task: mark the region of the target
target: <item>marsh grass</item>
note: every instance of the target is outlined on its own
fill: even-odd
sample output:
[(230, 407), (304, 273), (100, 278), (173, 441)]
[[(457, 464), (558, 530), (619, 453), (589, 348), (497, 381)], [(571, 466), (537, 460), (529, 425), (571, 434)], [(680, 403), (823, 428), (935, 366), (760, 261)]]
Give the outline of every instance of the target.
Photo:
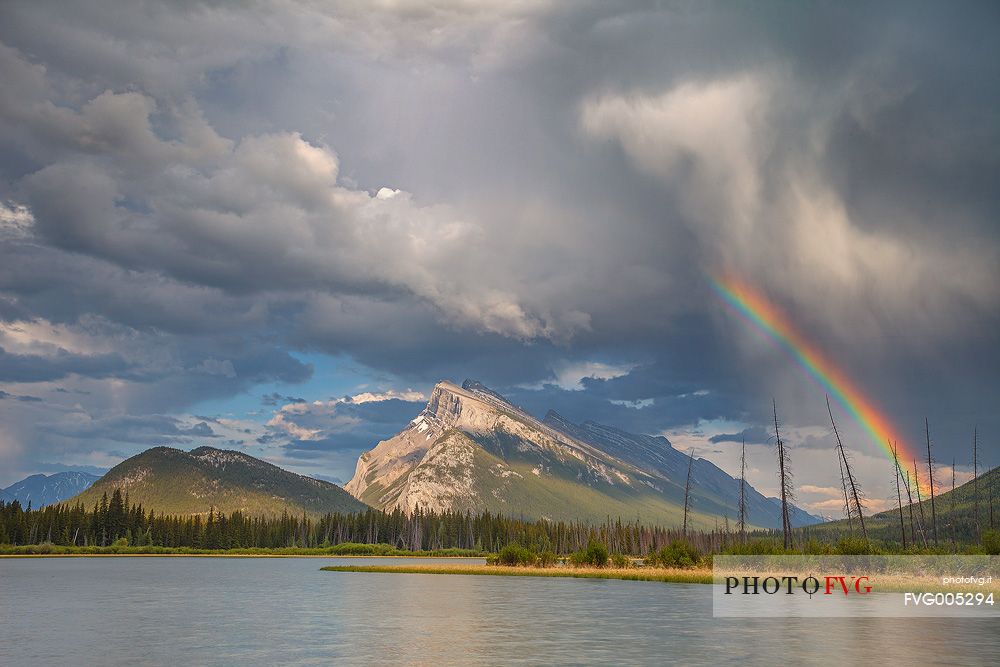
[[(698, 584), (725, 584), (724, 575), (713, 575), (712, 570), (704, 567), (692, 569), (649, 567), (616, 568), (576, 567), (567, 566), (551, 567), (488, 565), (471, 565), (459, 563), (431, 563), (408, 565), (340, 565), (322, 567), (323, 571), (370, 573), (460, 575), (580, 578)], [(982, 586), (972, 584), (944, 585), (939, 576), (923, 575), (878, 574), (870, 577), (874, 592), (916, 592), (989, 593), (1000, 594), (1000, 582), (996, 578)], [(777, 572), (747, 572), (743, 574), (763, 576), (783, 576)], [(801, 579), (808, 577), (810, 573), (784, 573), (794, 574)]]
[(466, 575), (540, 577), (582, 578), (700, 584), (712, 583), (712, 572), (707, 569), (627, 568), (567, 567), (533, 567), (493, 565), (467, 565), (455, 563), (451, 564), (407, 565), (358, 565), (328, 566), (320, 569), (327, 571), (346, 572), (411, 574)]

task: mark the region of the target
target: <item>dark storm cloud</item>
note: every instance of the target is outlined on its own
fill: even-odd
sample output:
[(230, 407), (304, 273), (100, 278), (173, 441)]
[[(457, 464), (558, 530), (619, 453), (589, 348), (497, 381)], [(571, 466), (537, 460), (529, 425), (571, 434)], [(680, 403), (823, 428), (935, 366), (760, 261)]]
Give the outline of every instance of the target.
[(360, 454), (382, 440), (389, 438), (404, 428), (424, 407), (424, 399), (413, 393), (410, 400), (378, 395), (346, 397), (326, 402), (294, 403), (283, 406), (268, 423), (270, 431), (259, 438), (260, 444), (278, 444), (284, 457), (294, 460), (330, 460), (332, 455), (346, 461), (342, 466), (346, 474), (353, 471), (353, 463)]
[(277, 406), (286, 403), (304, 403), (307, 401), (301, 397), (283, 396), (276, 392), (271, 392), (273, 393), (263, 395), (261, 398), (261, 404), (265, 406)]
[(15, 395), (2, 390), (0, 390), (0, 400), (5, 400), (7, 399), (25, 402), (41, 402), (44, 400), (36, 396), (24, 395)]
[(718, 434), (710, 437), (709, 441), (714, 443), (727, 442), (747, 442), (753, 444), (765, 444), (771, 441), (773, 437), (767, 430), (759, 426), (754, 426), (743, 430), (737, 433), (732, 433)]
[(61, 379), (73, 374), (96, 378), (105, 378), (124, 374), (128, 369), (128, 365), (123, 358), (116, 354), (90, 355), (76, 355), (61, 349), (51, 356), (12, 354), (0, 347), (0, 382), (27, 383)]
[(288, 440), (282, 444), (282, 449), (285, 455), (291, 458), (313, 459), (326, 458), (329, 452), (342, 452), (350, 454), (356, 457), (380, 441), (391, 437), (395, 432), (387, 429), (380, 432), (376, 430), (368, 429), (362, 431), (340, 434), (334, 437), (324, 438), (313, 440)]
[(716, 390), (705, 390), (705, 383), (671, 379), (664, 364), (651, 364), (637, 367), (618, 377), (607, 379), (583, 378), (580, 383), (581, 389), (569, 389), (552, 384), (545, 384), (539, 388), (526, 389), (517, 387), (501, 388), (502, 392), (514, 403), (540, 418), (550, 409), (576, 422), (593, 421), (618, 427), (636, 433), (657, 434), (665, 430), (706, 420), (712, 420), (740, 414), (741, 397)]
[[(729, 269), (760, 288), (909, 432), (926, 412), (937, 419), (943, 449), (963, 441), (969, 423), (998, 432), (995, 380), (1000, 366), (1000, 261), (997, 253), (1000, 164), (998, 10), (992, 4), (740, 7), (725, 3), (454, 3), (443, 0), (409, 5), (354, 3), (167, 4), (6, 2), (0, 10), (0, 259), (0, 379), (10, 394), (43, 397), (47, 411), (12, 417), (0, 456), (22, 457), (40, 422), (58, 422), (58, 451), (97, 451), (106, 430), (141, 442), (198, 435), (172, 431), (160, 416), (276, 382), (302, 382), (314, 373), (295, 353), (325, 353), (355, 362), (385, 386), (427, 386), (438, 379), (476, 377), (530, 408), (650, 433), (719, 418), (763, 429), (773, 396), (793, 425), (825, 425), (824, 404), (784, 356), (756, 339), (711, 295), (704, 274)], [(303, 455), (367, 447), (413, 417), (420, 402), (330, 403), (288, 421), (313, 436), (260, 435)], [(582, 377), (572, 390), (558, 384), (562, 368), (587, 362), (629, 369), (616, 377)], [(296, 404), (286, 393), (268, 390), (264, 405)], [(159, 425), (115, 424), (121, 413)]]
[(191, 443), (203, 438), (214, 438), (218, 437), (209, 425), (203, 421), (192, 425), (187, 425), (179, 419), (165, 415), (145, 415), (111, 417), (68, 425), (64, 424), (51, 424), (40, 427), (42, 432), (71, 438), (75, 437), (90, 438), (119, 443), (151, 445), (174, 443)]

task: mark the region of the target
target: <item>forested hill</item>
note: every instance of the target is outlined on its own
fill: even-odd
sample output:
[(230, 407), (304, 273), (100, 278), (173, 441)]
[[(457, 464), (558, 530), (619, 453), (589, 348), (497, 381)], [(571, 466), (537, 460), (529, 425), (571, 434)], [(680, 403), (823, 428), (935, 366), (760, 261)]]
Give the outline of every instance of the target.
[(241, 452), (203, 447), (187, 452), (165, 447), (156, 447), (123, 461), (85, 491), (67, 502), (72, 505), (78, 501), (91, 510), (106, 494), (109, 498), (117, 488), (129, 496), (129, 502), (166, 514), (205, 514), (212, 508), (227, 514), (236, 511), (255, 516), (278, 516), (284, 512), (316, 516), (332, 512), (355, 512), (367, 509), (366, 505), (351, 496), (335, 484), (296, 474)]
[[(978, 476), (978, 526), (975, 516), (977, 482), (970, 481), (951, 491), (951, 480), (935, 477), (934, 514), (936, 518), (939, 544), (950, 543), (953, 537), (960, 542), (977, 541), (979, 532), (991, 528), (1000, 528), (1000, 466)], [(933, 519), (930, 498), (924, 495), (918, 503), (916, 490), (912, 489), (913, 504), (909, 503), (905, 488), (901, 483), (902, 510), (907, 542), (922, 544), (925, 534), (929, 544), (933, 544)], [(901, 542), (899, 502), (895, 496), (890, 501), (891, 509), (865, 517), (866, 528), (870, 538)], [(845, 518), (810, 527), (810, 533), (816, 535), (828, 532), (837, 532), (845, 535), (853, 532), (860, 537), (860, 526), (855, 518), (851, 523)]]

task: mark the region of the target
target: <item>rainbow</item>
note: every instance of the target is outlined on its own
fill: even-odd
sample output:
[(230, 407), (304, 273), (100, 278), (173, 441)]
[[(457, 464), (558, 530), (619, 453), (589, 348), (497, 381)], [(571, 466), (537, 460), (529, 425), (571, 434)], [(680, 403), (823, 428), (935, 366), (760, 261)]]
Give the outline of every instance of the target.
[[(849, 414), (892, 461), (894, 456), (890, 443), (895, 443), (902, 468), (907, 471), (907, 463), (916, 459), (886, 415), (856, 385), (846, 374), (805, 337), (775, 305), (745, 282), (731, 276), (709, 278), (712, 286), (725, 302), (790, 354), (812, 378), (826, 390)], [(913, 474), (911, 470), (907, 475), (913, 480)]]

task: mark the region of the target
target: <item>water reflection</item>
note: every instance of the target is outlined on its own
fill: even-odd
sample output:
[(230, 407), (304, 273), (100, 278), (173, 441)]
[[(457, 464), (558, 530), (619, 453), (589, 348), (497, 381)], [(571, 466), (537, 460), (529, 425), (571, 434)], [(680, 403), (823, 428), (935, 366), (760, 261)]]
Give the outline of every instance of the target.
[(132, 558), (0, 560), (0, 665), (51, 664), (154, 665), (397, 664), (436, 665), (601, 664), (771, 665), (780, 663), (814, 665), (878, 662), (962, 665), (992, 664), (1000, 653), (1000, 626), (995, 619), (959, 622), (936, 619), (712, 619), (709, 586), (592, 580), (424, 575), (391, 575), (320, 572), (319, 567), (340, 559), (240, 559)]

